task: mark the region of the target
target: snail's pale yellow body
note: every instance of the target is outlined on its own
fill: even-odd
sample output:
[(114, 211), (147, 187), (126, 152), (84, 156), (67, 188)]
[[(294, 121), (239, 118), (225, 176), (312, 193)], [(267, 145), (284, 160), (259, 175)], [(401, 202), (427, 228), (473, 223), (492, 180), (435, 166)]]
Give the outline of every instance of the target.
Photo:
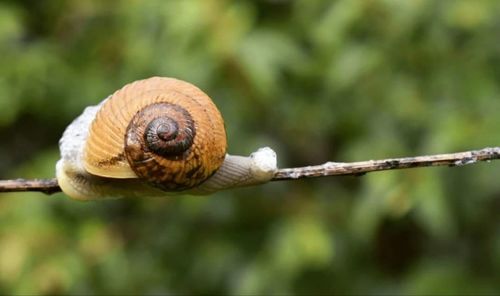
[(81, 200), (92, 200), (106, 198), (154, 196), (171, 195), (175, 193), (207, 194), (224, 189), (267, 182), (273, 177), (276, 170), (276, 154), (269, 148), (262, 148), (247, 157), (226, 154), (226, 136), (221, 115), (209, 97), (196, 87), (186, 82), (170, 78), (154, 77), (128, 84), (96, 106), (87, 107), (83, 113), (66, 129), (60, 141), (61, 158), (56, 165), (56, 174), (60, 187), (70, 197)]

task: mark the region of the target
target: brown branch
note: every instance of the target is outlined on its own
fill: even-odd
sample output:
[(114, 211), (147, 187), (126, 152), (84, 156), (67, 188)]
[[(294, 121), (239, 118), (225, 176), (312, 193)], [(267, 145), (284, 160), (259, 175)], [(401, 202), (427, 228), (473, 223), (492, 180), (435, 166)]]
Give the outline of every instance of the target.
[(22, 192), (29, 191), (42, 192), (46, 194), (51, 194), (62, 191), (58, 184), (57, 179), (53, 178), (54, 179), (24, 179), (4, 180), (0, 180), (0, 192)]
[[(500, 147), (494, 147), (478, 150), (446, 154), (431, 155), (401, 158), (397, 158), (346, 163), (338, 162), (328, 162), (321, 165), (293, 168), (287, 168), (279, 169), (271, 181), (292, 180), (302, 178), (308, 178), (328, 176), (351, 175), (359, 176), (369, 172), (409, 168), (433, 166), (448, 166), (452, 167), (473, 164), (480, 161), (488, 161), (500, 159)], [(56, 193), (61, 191), (56, 179), (36, 179), (28, 180), (24, 179), (6, 180), (0, 180), (0, 192), (9, 192), (36, 191), (48, 194)]]
[(289, 168), (279, 169), (271, 181), (289, 180), (301, 178), (307, 178), (327, 176), (352, 175), (362, 175), (369, 172), (398, 169), (433, 166), (461, 166), (475, 163), (479, 161), (488, 161), (500, 159), (500, 147), (495, 147), (491, 148), (486, 148), (479, 150), (454, 153), (422, 156), (377, 160), (373, 160), (357, 162), (344, 163), (336, 162), (328, 162), (321, 165), (293, 168)]

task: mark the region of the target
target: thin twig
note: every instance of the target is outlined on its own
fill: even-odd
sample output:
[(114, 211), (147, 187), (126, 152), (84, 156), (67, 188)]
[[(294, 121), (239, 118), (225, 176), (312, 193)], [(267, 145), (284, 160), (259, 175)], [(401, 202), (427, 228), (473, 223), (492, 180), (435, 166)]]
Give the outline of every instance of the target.
[(0, 180), (0, 192), (22, 192), (29, 191), (42, 192), (46, 194), (51, 194), (62, 191), (58, 184), (57, 179), (53, 178), (54, 179), (22, 179), (4, 180)]
[[(321, 165), (293, 168), (287, 168), (279, 169), (271, 181), (292, 180), (302, 178), (308, 178), (328, 176), (349, 175), (359, 176), (369, 172), (409, 168), (433, 166), (461, 166), (476, 163), (480, 161), (488, 161), (500, 159), (500, 147), (495, 147), (478, 150), (446, 154), (431, 155), (401, 158), (397, 158), (346, 163), (338, 162), (328, 162)], [(30, 179), (0, 180), (0, 192), (9, 192), (36, 191), (48, 194), (56, 193), (61, 191), (56, 179)]]
[(345, 163), (337, 162), (328, 162), (321, 165), (293, 168), (286, 168), (278, 170), (272, 181), (289, 180), (301, 178), (307, 178), (327, 176), (350, 175), (362, 175), (369, 172), (398, 169), (433, 166), (461, 166), (475, 163), (479, 161), (488, 161), (500, 159), (500, 147), (495, 147), (491, 148), (486, 148), (479, 150), (455, 153), (398, 158)]

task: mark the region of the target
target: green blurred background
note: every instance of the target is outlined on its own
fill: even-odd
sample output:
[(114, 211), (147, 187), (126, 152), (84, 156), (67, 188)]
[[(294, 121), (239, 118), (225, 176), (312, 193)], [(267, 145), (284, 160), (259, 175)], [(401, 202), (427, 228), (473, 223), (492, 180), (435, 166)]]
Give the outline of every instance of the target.
[[(327, 160), (352, 161), (458, 151), (500, 145), (500, 1), (373, 0), (369, 1), (183, 1), (13, 0), (0, 2), (0, 177), (53, 177), (58, 154), (57, 142), (65, 127), (88, 105), (95, 104), (128, 82), (156, 75), (174, 77), (192, 82), (212, 96), (226, 120), (230, 153), (247, 155), (262, 145), (276, 149), (280, 167), (318, 164)], [(0, 199), (0, 294), (99, 294), (103, 293), (184, 294), (404, 294), (491, 294), (500, 291), (500, 166), (496, 162), (457, 168), (432, 168), (374, 173), (361, 177), (336, 177), (273, 183), (257, 187), (224, 191), (208, 197), (180, 197), (137, 200), (127, 199), (85, 203), (73, 201), (62, 194), (47, 196), (35, 193), (4, 194)]]

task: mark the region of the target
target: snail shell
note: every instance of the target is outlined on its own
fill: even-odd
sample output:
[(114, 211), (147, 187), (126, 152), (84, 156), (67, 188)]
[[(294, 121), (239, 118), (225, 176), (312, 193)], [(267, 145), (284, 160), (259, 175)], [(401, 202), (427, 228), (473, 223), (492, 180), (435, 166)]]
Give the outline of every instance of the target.
[(137, 81), (126, 86), (114, 93), (101, 107), (91, 125), (84, 152), (84, 164), (87, 171), (94, 175), (111, 178), (144, 178), (157, 187), (167, 190), (181, 190), (195, 186), (206, 180), (222, 165), (226, 152), (226, 135), (221, 114), (208, 96), (192, 84), (171, 78), (154, 77), (149, 79)]
[(222, 116), (210, 98), (193, 84), (171, 78), (153, 77), (131, 83), (116, 92), (98, 105), (89, 107), (67, 128), (60, 141), (61, 158), (56, 167), (56, 175), (60, 186), (67, 195), (76, 199), (89, 200), (108, 197), (145, 196), (163, 196), (178, 192), (197, 194), (206, 194), (228, 188), (262, 183), (270, 180), (276, 169), (276, 154), (269, 148), (263, 148), (247, 157), (226, 154), (226, 135)]

